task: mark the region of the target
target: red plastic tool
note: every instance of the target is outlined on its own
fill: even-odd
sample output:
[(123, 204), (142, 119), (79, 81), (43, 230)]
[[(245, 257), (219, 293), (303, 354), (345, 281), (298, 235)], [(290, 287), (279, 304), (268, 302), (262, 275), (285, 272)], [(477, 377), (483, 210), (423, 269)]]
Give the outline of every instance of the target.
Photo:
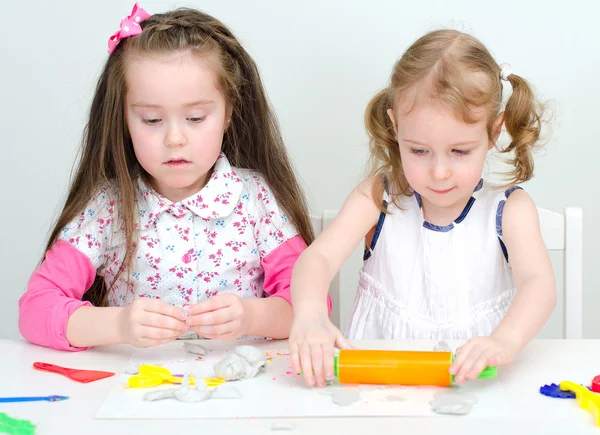
[(600, 393), (600, 375), (594, 377), (592, 381), (591, 388), (592, 391), (598, 393)]
[(75, 381), (83, 383), (87, 383), (113, 376), (116, 373), (103, 371), (87, 370), (67, 368), (51, 364), (40, 362), (34, 362), (33, 367), (38, 370), (61, 374)]

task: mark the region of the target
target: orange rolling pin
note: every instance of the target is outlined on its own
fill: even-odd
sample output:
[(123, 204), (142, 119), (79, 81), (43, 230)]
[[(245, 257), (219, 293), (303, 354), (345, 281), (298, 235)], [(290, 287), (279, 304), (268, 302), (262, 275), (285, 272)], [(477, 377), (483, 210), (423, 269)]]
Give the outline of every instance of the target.
[[(335, 357), (334, 366), (334, 373), (341, 384), (382, 384), (444, 386), (453, 386), (454, 376), (449, 373), (449, 369), (453, 361), (453, 353), (445, 351), (412, 351), (344, 349), (339, 351), (339, 355)], [(482, 379), (495, 378), (497, 373), (496, 366), (487, 366), (477, 378)]]

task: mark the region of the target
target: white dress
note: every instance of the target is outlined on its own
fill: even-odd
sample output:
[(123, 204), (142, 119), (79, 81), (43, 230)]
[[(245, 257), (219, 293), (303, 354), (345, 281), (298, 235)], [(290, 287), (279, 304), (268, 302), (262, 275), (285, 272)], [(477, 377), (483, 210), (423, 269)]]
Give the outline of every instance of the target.
[(345, 335), (351, 339), (465, 339), (475, 336), (489, 335), (506, 313), (515, 295), (515, 287), (507, 253), (502, 238), (502, 213), (506, 199), (517, 187), (501, 190), (481, 180), (460, 216), (448, 226), (435, 226), (424, 220), (419, 193), (400, 199), (400, 209), (385, 198), (390, 214), (381, 216), (370, 249), (366, 250), (364, 264), (360, 274), (359, 287)]

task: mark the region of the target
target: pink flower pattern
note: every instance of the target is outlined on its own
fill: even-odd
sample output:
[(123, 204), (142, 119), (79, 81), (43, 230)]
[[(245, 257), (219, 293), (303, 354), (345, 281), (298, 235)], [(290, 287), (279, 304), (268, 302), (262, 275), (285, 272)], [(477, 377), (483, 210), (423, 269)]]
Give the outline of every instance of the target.
[[(177, 203), (173, 203), (159, 194), (140, 178), (137, 182), (138, 191), (137, 200), (139, 214), (136, 250), (130, 270), (124, 271), (109, 293), (108, 300), (110, 306), (125, 306), (138, 297), (158, 298), (177, 306), (191, 305), (221, 293), (233, 293), (244, 298), (264, 297), (262, 259), (282, 243), (298, 234), (277, 204), (269, 187), (261, 175), (254, 171), (232, 167), (222, 153), (208, 182), (201, 191)], [(119, 230), (121, 220), (115, 186), (110, 185), (99, 190), (81, 215), (63, 229), (60, 237), (87, 255), (98, 272), (111, 284), (123, 261), (125, 244), (124, 235)]]

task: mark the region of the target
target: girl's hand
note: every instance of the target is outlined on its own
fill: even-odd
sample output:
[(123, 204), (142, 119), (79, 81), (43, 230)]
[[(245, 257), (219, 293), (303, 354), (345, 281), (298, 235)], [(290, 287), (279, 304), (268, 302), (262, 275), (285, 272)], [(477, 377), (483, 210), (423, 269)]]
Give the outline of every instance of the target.
[(334, 347), (342, 349), (351, 347), (342, 334), (331, 322), (327, 316), (322, 314), (315, 314), (309, 310), (302, 313), (295, 313), (295, 317), (293, 322), (289, 339), (289, 347), (291, 359), (294, 369), (298, 373), (303, 372), (305, 383), (309, 386), (315, 385), (315, 379), (317, 387), (325, 387), (325, 381), (334, 377)]
[(189, 329), (185, 323), (186, 315), (184, 310), (157, 299), (139, 298), (120, 312), (117, 318), (118, 322), (119, 335), (122, 342), (130, 344), (137, 347), (150, 347), (166, 343), (176, 339), (183, 333)]
[(211, 339), (224, 340), (233, 340), (245, 335), (248, 335), (249, 311), (246, 306), (243, 299), (234, 294), (219, 294), (192, 306), (189, 311), (189, 318), (187, 323), (194, 332), (200, 336)]
[(487, 337), (474, 337), (467, 342), (456, 351), (456, 358), (449, 370), (450, 374), (456, 375), (455, 379), (456, 383), (460, 384), (467, 380), (471, 380), (476, 379), (486, 366), (492, 366), (510, 364), (515, 358), (517, 351), (517, 346), (509, 341), (493, 336)]

